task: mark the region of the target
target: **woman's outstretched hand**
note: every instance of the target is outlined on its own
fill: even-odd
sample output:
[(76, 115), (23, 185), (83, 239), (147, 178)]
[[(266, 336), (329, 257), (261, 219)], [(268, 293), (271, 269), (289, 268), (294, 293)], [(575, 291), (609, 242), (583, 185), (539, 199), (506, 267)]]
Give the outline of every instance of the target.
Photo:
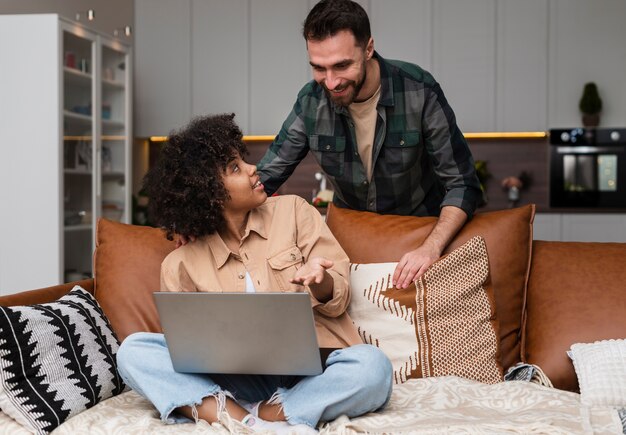
[(291, 279), (291, 283), (303, 285), (307, 286), (313, 284), (321, 284), (326, 277), (326, 269), (331, 268), (334, 264), (332, 261), (322, 257), (313, 257), (299, 269), (296, 272), (295, 276)]
[(333, 289), (333, 278), (326, 270), (334, 266), (334, 262), (322, 257), (313, 257), (298, 270), (290, 282), (298, 285), (309, 286), (314, 297), (320, 301), (326, 301), (332, 299)]

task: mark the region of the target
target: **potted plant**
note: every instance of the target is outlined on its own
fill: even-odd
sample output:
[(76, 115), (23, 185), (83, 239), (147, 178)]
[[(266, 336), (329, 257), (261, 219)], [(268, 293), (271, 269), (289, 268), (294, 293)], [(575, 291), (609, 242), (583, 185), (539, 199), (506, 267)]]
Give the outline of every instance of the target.
[(582, 113), (582, 122), (585, 127), (598, 127), (600, 119), (599, 113), (602, 111), (602, 100), (599, 95), (597, 87), (594, 82), (589, 82), (585, 84), (582, 96), (579, 102), (579, 108)]

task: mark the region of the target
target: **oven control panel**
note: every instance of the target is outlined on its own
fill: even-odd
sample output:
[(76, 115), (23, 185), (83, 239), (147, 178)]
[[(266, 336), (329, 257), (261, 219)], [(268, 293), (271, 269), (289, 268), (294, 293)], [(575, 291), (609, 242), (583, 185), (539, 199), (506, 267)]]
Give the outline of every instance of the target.
[(575, 128), (571, 129), (550, 129), (550, 144), (555, 145), (595, 145), (600, 144), (604, 145), (617, 144), (622, 144), (626, 143), (626, 128), (608, 128), (596, 129)]

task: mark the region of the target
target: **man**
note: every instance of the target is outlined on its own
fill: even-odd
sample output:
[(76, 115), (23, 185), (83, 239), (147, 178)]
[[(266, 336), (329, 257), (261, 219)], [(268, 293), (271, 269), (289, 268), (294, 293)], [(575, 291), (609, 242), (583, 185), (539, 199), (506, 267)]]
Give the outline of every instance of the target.
[(387, 214), (426, 216), (439, 216), (437, 224), (421, 246), (403, 255), (394, 273), (393, 282), (398, 288), (405, 288), (439, 258), (445, 248), (475, 210), (481, 191), (470, 151), (439, 85), (430, 74), (416, 65), (398, 61), (385, 60), (375, 51), (368, 16), (361, 6), (350, 0), (322, 0), (314, 6), (305, 20), (303, 31), (314, 79), (302, 88), (291, 112), (271, 146), (258, 165), (258, 171), (268, 194), (273, 194), (291, 174), (310, 150), (334, 187), (335, 194), (333, 202), (336, 206)]

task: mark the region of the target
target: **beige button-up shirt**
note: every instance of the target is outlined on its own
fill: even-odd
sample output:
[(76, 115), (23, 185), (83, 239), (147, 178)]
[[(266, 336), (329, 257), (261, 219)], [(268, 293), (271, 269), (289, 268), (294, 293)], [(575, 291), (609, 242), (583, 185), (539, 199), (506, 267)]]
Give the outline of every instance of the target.
[[(265, 203), (250, 212), (246, 228), (237, 254), (232, 252), (217, 233), (196, 240), (171, 252), (164, 260), (161, 267), (161, 291), (245, 292), (245, 273), (249, 272), (257, 292), (288, 292), (309, 291), (312, 303), (319, 347), (341, 348), (362, 343), (354, 325), (346, 312), (350, 300), (349, 277), (349, 259), (326, 225), (319, 213), (301, 197), (287, 195), (268, 198)], [(309, 288), (288, 282), (299, 268), (311, 258), (317, 256), (326, 258), (334, 262), (334, 266), (327, 270), (334, 280), (333, 298), (323, 304), (311, 294)]]

